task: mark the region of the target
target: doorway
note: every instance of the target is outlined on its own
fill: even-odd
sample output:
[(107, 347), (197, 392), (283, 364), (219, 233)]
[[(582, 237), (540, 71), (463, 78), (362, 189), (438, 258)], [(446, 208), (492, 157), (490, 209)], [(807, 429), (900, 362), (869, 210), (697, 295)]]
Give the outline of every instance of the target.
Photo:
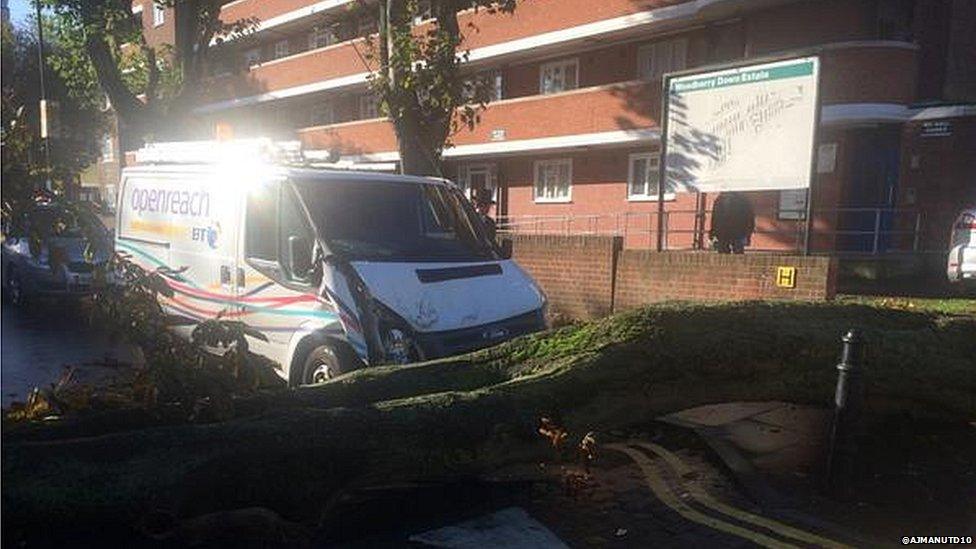
[(495, 203), (490, 210), (490, 215), (494, 217), (498, 215), (499, 211), (499, 196), (497, 180), (497, 165), (492, 163), (474, 163), (460, 165), (458, 169), (459, 173), (458, 179), (458, 183), (465, 195), (469, 200), (473, 200), (479, 190), (486, 189), (490, 192), (492, 198)]
[(897, 195), (899, 167), (900, 133), (897, 127), (876, 128), (851, 130), (847, 145), (847, 178), (838, 207), (842, 209), (838, 219), (838, 228), (841, 232), (837, 239), (837, 251), (865, 253), (881, 253), (887, 250), (892, 243), (889, 231), (893, 228), (895, 200)]

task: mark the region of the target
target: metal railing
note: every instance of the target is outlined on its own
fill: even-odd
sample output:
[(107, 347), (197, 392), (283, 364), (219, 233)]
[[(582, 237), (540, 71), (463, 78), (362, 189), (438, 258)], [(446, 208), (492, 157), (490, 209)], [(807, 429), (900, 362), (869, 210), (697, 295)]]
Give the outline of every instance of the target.
[[(923, 212), (915, 209), (893, 208), (832, 208), (814, 210), (811, 236), (811, 251), (818, 253), (864, 254), (909, 253), (922, 252), (925, 241)], [(498, 219), (499, 234), (597, 235), (623, 237), (625, 248), (655, 248), (657, 236), (657, 211), (651, 212), (622, 212), (606, 214), (583, 214), (504, 216)], [(804, 210), (756, 210), (756, 226), (749, 249), (760, 251), (802, 251), (807, 224)], [(680, 209), (664, 211), (664, 248), (670, 250), (709, 249), (708, 230), (711, 219), (711, 210)]]

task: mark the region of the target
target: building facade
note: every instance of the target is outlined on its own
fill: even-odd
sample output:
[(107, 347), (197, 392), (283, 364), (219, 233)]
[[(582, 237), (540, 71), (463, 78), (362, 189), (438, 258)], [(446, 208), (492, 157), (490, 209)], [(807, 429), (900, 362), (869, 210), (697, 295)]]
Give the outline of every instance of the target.
[[(670, 72), (748, 62), (771, 57), (818, 54), (821, 63), (820, 108), (811, 244), (814, 250), (868, 253), (944, 250), (953, 216), (963, 204), (976, 202), (976, 93), (973, 43), (976, 3), (953, 0), (523, 0), (512, 15), (470, 10), (459, 15), (469, 54), (468, 73), (491, 81), (495, 96), (475, 129), (454, 135), (455, 146), (444, 151), (447, 175), (466, 189), (488, 187), (496, 194), (496, 215), (510, 231), (623, 234), (628, 247), (649, 247), (656, 242), (662, 75)], [(235, 0), (222, 7), (224, 21), (256, 20), (252, 34), (214, 47), (210, 86), (197, 114), (240, 137), (259, 135), (302, 140), (307, 151), (340, 164), (370, 169), (395, 169), (398, 156), (395, 136), (367, 89), (366, 41), (375, 39), (376, 23), (366, 18), (352, 22), (346, 14), (351, 0)], [(749, 192), (758, 217), (752, 249), (798, 249), (807, 226), (805, 191)], [(712, 195), (665, 192), (665, 244), (670, 249), (706, 246)], [(418, 19), (418, 31), (431, 23)]]

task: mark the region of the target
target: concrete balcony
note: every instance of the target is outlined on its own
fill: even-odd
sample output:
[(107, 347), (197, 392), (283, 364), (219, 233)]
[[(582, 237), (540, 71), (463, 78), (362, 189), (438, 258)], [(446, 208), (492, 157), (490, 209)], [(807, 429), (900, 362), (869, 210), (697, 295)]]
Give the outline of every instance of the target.
[[(748, 0), (687, 0), (662, 4), (633, 0), (605, 0), (595, 3), (590, 0), (532, 0), (519, 4), (515, 15), (491, 14), (484, 10), (468, 10), (459, 16), (460, 26), (465, 34), (464, 47), (470, 51), (469, 62), (472, 66), (507, 63), (637, 38), (651, 32), (664, 32), (685, 26), (695, 19), (721, 16), (725, 11), (746, 7)], [(214, 79), (205, 111), (241, 106), (278, 98), (362, 84), (367, 69), (360, 55), (365, 46), (361, 39), (305, 52), (260, 64), (241, 74)], [(261, 20), (259, 30), (277, 21), (282, 32), (300, 23), (295, 14), (339, 4), (340, 0), (321, 2), (289, 0), (280, 3), (254, 0), (240, 0), (224, 7), (227, 20), (250, 17)], [(415, 30), (419, 33), (426, 32), (426, 25), (422, 24)], [(313, 21), (314, 15), (306, 15), (304, 20)]]
[(284, 23), (311, 16), (324, 11), (341, 7), (350, 4), (353, 0), (276, 0), (272, 1), (264, 0), (237, 0), (226, 4), (221, 8), (220, 19), (228, 23), (253, 17), (261, 25), (274, 25)]
[[(514, 19), (504, 14), (489, 14), (484, 8), (478, 11), (468, 10), (459, 15), (460, 28), (467, 30), (469, 24), (476, 25), (478, 32), (469, 32), (469, 47), (476, 47), (551, 31), (648, 10), (648, 3), (634, 0), (606, 0), (596, 3), (586, 0), (532, 0), (519, 3), (517, 8), (518, 18)], [(225, 23), (251, 18), (258, 23), (257, 31), (294, 24), (328, 12), (339, 14), (356, 0), (238, 0), (227, 4), (222, 8), (220, 17)], [(719, 3), (726, 0), (685, 0), (678, 2), (694, 5)]]
[[(584, 135), (607, 136), (607, 144), (614, 144), (617, 135), (637, 135), (656, 126), (660, 102), (659, 85), (651, 82), (634, 81), (570, 91), (558, 94), (538, 96), (499, 101), (491, 104), (482, 114), (480, 123), (472, 130), (463, 129), (452, 138), (459, 151), (473, 145), (489, 145), (492, 151), (516, 153), (528, 144), (542, 140)], [(307, 148), (335, 150), (344, 156), (372, 155), (397, 151), (397, 146), (392, 127), (385, 119), (374, 119), (299, 129), (298, 135)]]
[(220, 102), (222, 108), (247, 105), (275, 99), (363, 84), (368, 70), (360, 51), (367, 47), (364, 38), (337, 44), (262, 63), (240, 73), (216, 77), (207, 84), (207, 102)]

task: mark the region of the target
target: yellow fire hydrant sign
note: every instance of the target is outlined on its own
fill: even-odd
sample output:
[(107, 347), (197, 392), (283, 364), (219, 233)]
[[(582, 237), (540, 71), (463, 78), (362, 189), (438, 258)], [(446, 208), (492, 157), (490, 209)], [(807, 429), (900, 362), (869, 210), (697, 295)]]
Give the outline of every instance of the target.
[(796, 268), (792, 266), (778, 266), (776, 274), (776, 283), (777, 287), (786, 288), (795, 288), (796, 284)]

